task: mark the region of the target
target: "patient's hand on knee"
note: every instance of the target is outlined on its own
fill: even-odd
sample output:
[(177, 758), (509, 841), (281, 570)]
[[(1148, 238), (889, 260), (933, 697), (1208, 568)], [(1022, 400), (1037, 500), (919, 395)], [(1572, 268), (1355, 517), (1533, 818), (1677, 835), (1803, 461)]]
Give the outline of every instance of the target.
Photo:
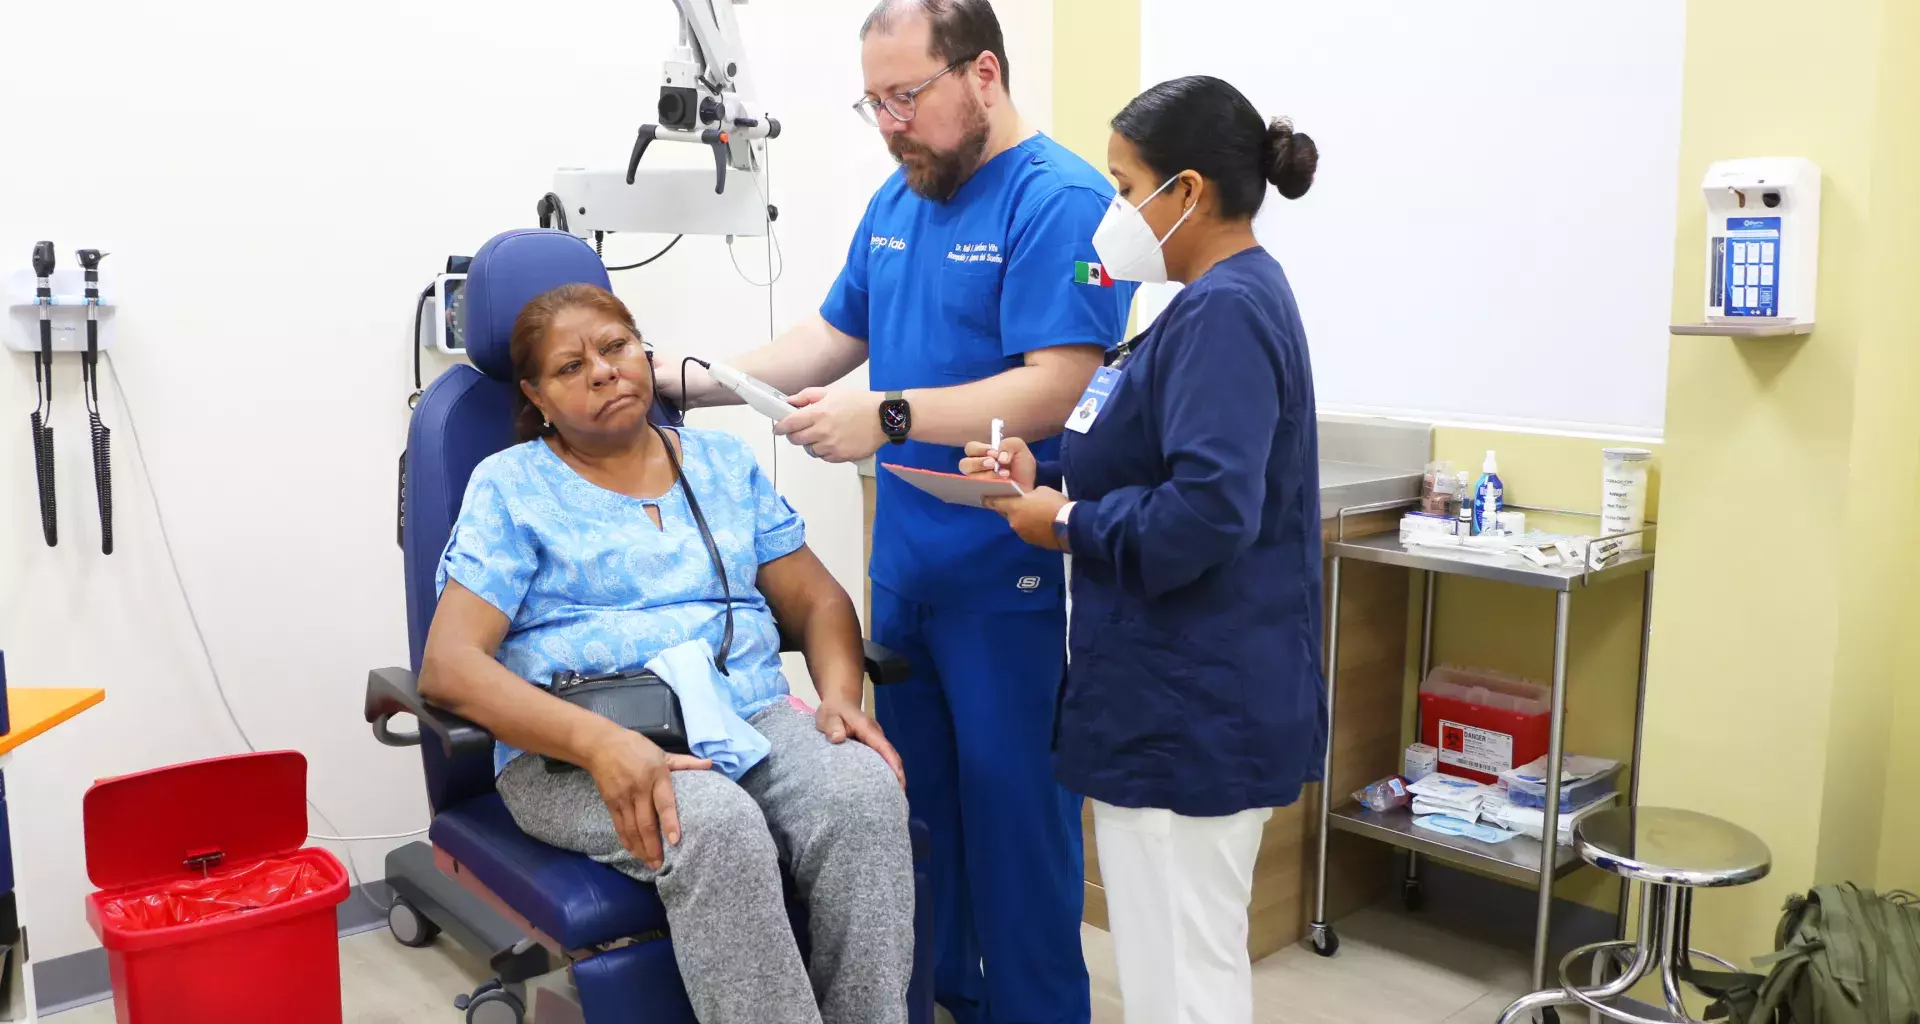
[(906, 782), (902, 760), (885, 736), (880, 726), (857, 706), (843, 701), (828, 700), (824, 702), (816, 714), (816, 724), (820, 732), (837, 745), (853, 739), (875, 750), (889, 766), (904, 789)]
[(667, 847), (679, 845), (681, 834), (671, 777), (675, 771), (705, 771), (712, 767), (711, 761), (669, 753), (636, 732), (616, 728), (596, 748), (586, 767), (604, 800), (623, 846), (652, 870), (660, 871), (664, 863), (663, 835)]

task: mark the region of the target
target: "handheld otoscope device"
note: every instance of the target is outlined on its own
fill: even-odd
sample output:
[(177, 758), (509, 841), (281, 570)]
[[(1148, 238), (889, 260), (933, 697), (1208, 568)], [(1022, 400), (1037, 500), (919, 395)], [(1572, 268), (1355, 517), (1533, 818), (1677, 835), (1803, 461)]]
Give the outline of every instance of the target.
[(102, 555), (113, 553), (110, 430), (104, 426), (99, 409), (98, 381), (100, 288), (99, 265), (106, 254), (94, 249), (82, 249), (76, 253), (84, 271), (85, 297), (87, 307), (86, 340), (87, 346), (83, 361), (83, 381), (90, 425), (94, 475), (101, 530)]
[(36, 409), (31, 416), (32, 441), (35, 457), (36, 478), (44, 538), (50, 548), (58, 544), (53, 431), (51, 427), (53, 383), (52, 309), (53, 305), (52, 278), (56, 264), (54, 245), (51, 241), (40, 241), (33, 246), (32, 266), (36, 279), (36, 304), (39, 308), (39, 350), (35, 354)]
[(720, 386), (740, 397), (748, 406), (777, 423), (796, 411), (790, 402), (789, 397), (766, 383), (725, 365), (694, 359), (695, 363), (706, 369)]

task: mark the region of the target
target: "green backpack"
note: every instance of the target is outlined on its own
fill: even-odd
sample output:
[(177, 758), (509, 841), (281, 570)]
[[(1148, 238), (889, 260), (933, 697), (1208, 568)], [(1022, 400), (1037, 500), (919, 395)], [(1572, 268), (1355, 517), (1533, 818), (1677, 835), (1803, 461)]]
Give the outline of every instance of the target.
[(1706, 988), (1722, 1000), (1715, 1008), (1746, 1024), (1920, 1024), (1920, 901), (1907, 892), (1879, 896), (1850, 884), (1818, 887), (1806, 896), (1790, 899), (1776, 936), (1777, 952), (1754, 961), (1767, 975), (1716, 975)]

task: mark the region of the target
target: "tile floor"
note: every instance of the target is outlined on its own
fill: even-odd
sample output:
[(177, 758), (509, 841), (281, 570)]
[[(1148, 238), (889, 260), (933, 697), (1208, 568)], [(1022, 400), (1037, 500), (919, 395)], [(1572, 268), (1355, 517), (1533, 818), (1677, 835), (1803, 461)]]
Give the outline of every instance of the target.
[[(1290, 948), (1255, 966), (1256, 1024), (1491, 1024), (1511, 1000), (1530, 987), (1523, 955), (1462, 938), (1430, 924), (1384, 910), (1368, 910), (1340, 923), (1341, 954), (1325, 961), (1304, 948)], [(468, 990), (483, 976), (481, 965), (445, 939), (429, 950), (405, 950), (383, 930), (347, 938), (341, 944), (347, 1024), (415, 1024), (439, 1021), (455, 1024), (463, 1018), (451, 1005), (454, 994)], [(1110, 938), (1103, 932), (1087, 928), (1083, 937), (1093, 980), (1094, 1024), (1122, 1024), (1121, 1006), (1114, 977)], [(45, 1018), (55, 1024), (113, 1024), (112, 1004), (101, 1003)], [(1565, 1024), (1581, 1024), (1585, 1016), (1564, 1013)]]

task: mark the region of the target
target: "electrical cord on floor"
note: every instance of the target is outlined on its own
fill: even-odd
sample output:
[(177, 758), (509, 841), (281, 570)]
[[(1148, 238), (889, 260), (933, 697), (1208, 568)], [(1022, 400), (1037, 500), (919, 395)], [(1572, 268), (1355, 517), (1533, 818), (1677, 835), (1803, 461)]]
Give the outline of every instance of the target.
[[(142, 468), (148, 494), (153, 505), (163, 547), (177, 588), (225, 715), (248, 752), (259, 752), (235, 712), (211, 652), (210, 646), (184, 582), (150, 470), (150, 463), (145, 455), (135, 417), (111, 352), (102, 352), (101, 357), (107, 368), (135, 454)], [(413, 832), (374, 836), (345, 836), (308, 833), (309, 839), (342, 843), (395, 840), (426, 834), (425, 828)], [(391, 904), (383, 905), (369, 893), (361, 882), (353, 860), (352, 851), (348, 850), (344, 861), (354, 888), (384, 914), (391, 912)], [(338, 832), (337, 827), (317, 804), (307, 798), (306, 805), (330, 832)]]

